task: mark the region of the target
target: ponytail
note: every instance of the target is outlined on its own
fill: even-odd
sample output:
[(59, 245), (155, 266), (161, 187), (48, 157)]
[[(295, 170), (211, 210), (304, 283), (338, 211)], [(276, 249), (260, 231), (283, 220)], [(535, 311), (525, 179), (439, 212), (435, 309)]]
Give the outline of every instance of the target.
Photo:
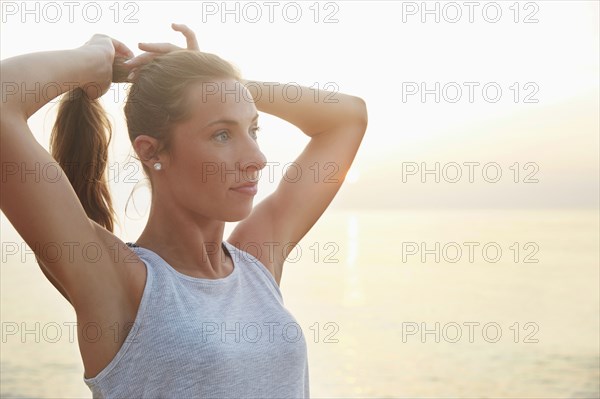
[(98, 99), (90, 100), (81, 88), (77, 88), (64, 94), (59, 104), (57, 119), (53, 127), (50, 139), (50, 151), (52, 156), (60, 165), (67, 176), (79, 199), (88, 217), (112, 233), (114, 228), (114, 211), (105, 172), (108, 158), (108, 148), (112, 135), (112, 129), (108, 118)]

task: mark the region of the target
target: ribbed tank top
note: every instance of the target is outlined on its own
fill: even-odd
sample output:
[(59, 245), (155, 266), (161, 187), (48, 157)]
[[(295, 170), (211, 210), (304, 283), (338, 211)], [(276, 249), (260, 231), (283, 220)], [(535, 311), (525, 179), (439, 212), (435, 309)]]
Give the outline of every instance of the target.
[(82, 377), (96, 398), (309, 398), (309, 378), (306, 342), (301, 327), (293, 316), (285, 307), (279, 287), (271, 274), (258, 259), (223, 240), (223, 247), (230, 255), (234, 264), (233, 272), (224, 278), (216, 279), (195, 278), (178, 272), (155, 252), (128, 242), (128, 246), (136, 253), (146, 266), (147, 276), (143, 293), (136, 317), (125, 341), (111, 362), (95, 378)]

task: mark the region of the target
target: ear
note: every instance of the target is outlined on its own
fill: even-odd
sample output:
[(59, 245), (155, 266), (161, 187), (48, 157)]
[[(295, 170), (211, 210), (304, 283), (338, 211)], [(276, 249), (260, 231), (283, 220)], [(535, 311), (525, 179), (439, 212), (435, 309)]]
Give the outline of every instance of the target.
[(142, 163), (151, 169), (154, 163), (158, 161), (164, 161), (158, 156), (157, 152), (159, 145), (158, 141), (156, 138), (146, 135), (140, 135), (135, 138), (133, 143), (133, 147), (139, 158)]

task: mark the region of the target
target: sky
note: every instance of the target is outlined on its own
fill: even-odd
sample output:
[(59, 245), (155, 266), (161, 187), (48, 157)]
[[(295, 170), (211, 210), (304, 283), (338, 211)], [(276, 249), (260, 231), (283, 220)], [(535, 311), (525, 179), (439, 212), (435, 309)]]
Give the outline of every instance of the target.
[[(359, 96), (366, 101), (369, 114), (368, 130), (345, 183), (330, 209), (471, 208), (598, 208), (599, 184), (599, 7), (596, 1), (413, 2), (409, 1), (267, 2), (18, 2), (4, 1), (1, 6), (0, 59), (31, 52), (81, 47), (95, 32), (118, 38), (138, 54), (137, 42), (170, 42), (184, 47), (183, 37), (170, 29), (171, 22), (185, 23), (195, 31), (202, 51), (213, 52), (237, 65), (246, 79), (305, 85)], [(130, 192), (136, 187), (135, 204), (143, 211), (150, 201), (139, 165), (127, 155), (133, 154), (122, 115), (126, 91), (124, 85), (114, 85), (102, 99), (116, 129), (111, 146), (111, 191), (121, 219)], [(276, 117), (262, 113), (260, 145), (272, 167), (269, 177), (263, 174), (255, 204), (271, 193), (282, 176), (285, 164), (293, 161), (309, 140), (298, 128)], [(37, 140), (47, 149), (57, 100), (53, 101), (28, 120)]]

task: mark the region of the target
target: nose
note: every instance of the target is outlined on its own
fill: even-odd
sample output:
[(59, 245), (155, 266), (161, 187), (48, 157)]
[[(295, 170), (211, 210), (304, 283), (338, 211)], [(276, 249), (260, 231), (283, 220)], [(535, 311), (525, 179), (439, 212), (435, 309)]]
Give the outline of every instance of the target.
[(260, 149), (257, 143), (253, 142), (252, 147), (246, 150), (245, 155), (246, 155), (240, 163), (241, 170), (243, 174), (244, 180), (257, 181), (260, 177), (260, 171), (266, 166), (267, 160), (265, 156)]

